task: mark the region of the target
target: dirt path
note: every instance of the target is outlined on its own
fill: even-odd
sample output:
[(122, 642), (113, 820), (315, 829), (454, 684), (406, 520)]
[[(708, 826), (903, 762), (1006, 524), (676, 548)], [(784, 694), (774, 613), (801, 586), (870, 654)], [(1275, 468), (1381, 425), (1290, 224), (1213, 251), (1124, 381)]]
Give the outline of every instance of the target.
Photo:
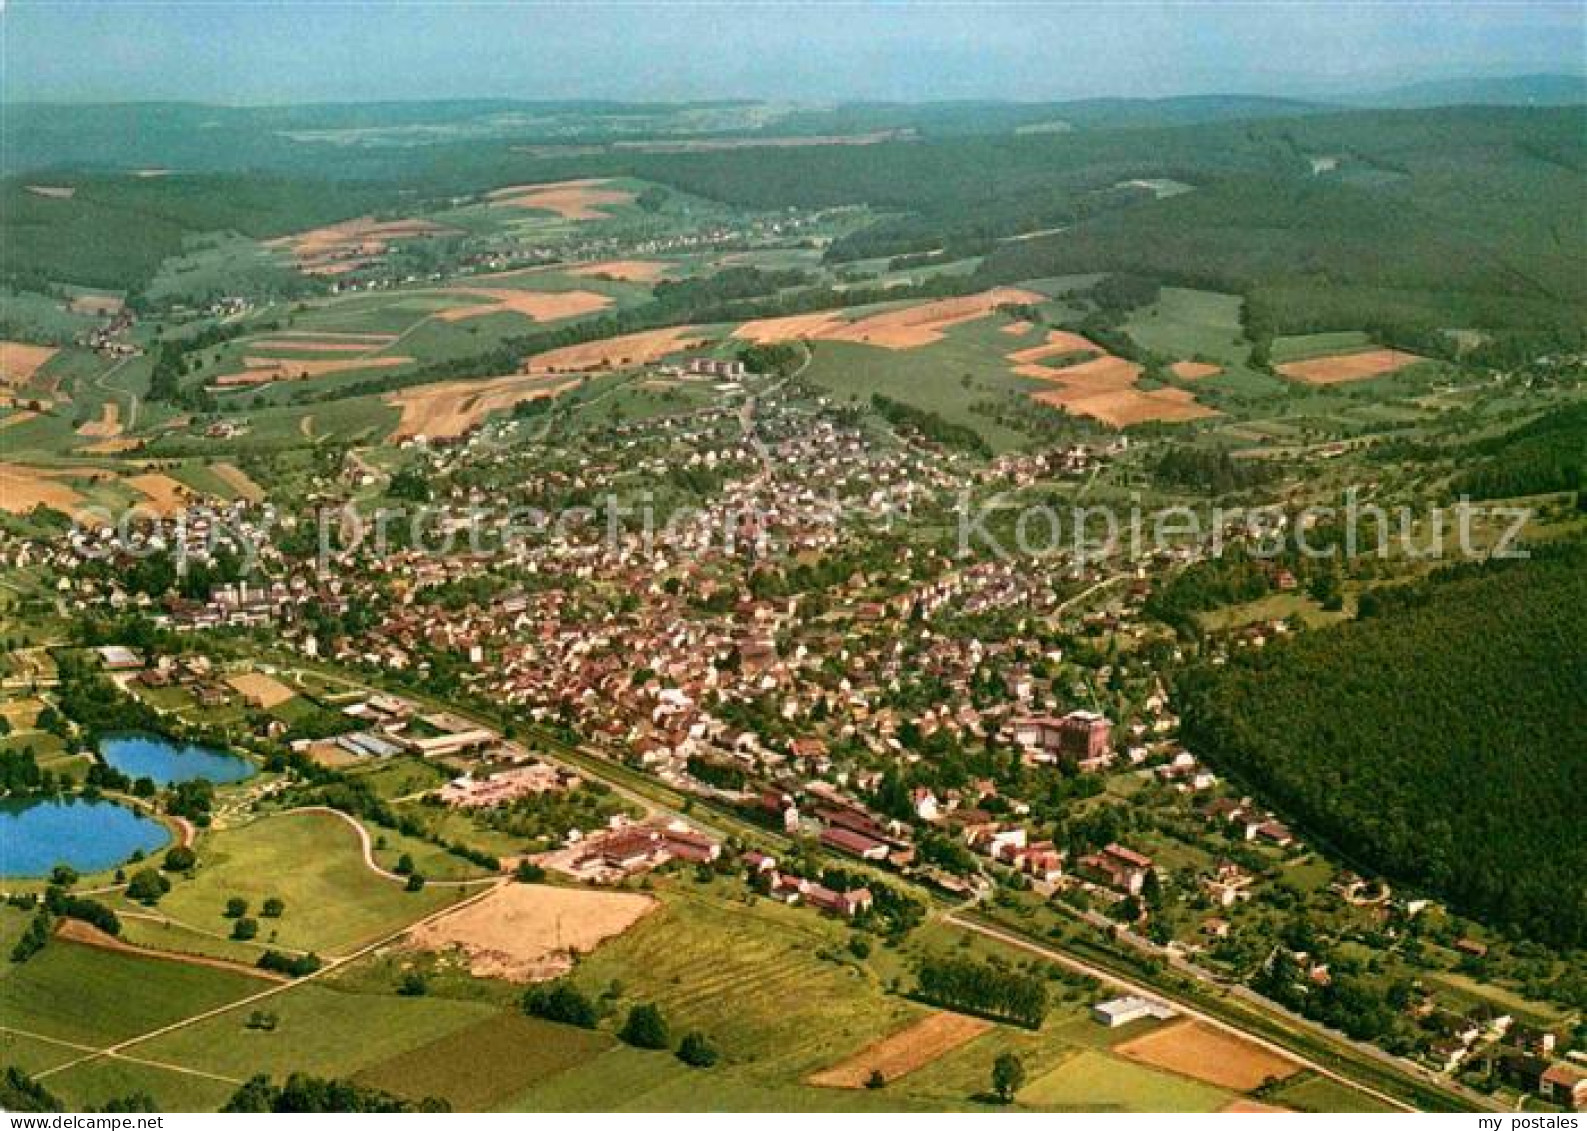
[(56, 937), (83, 945), (155, 960), (176, 962), (218, 969), (275, 982), (285, 982), (291, 980), (285, 976), (239, 962), (218, 957), (152, 949), (126, 942), (80, 920), (64, 918), (59, 921), (56, 931)]
[(113, 388), (106, 383), (120, 371), (132, 358), (128, 357), (122, 359), (92, 380), (91, 385), (111, 398), (122, 396), (127, 397), (127, 408), (124, 419), (120, 424), (120, 432), (133, 432), (136, 428), (140, 403), (138, 394), (129, 389)]
[[(492, 887), (424, 917), (345, 956), (327, 961), (320, 969), (303, 977), (276, 984), (259, 992), (190, 1016), (105, 1047), (35, 1074), (34, 1079), (40, 1079), (101, 1058), (138, 1060), (125, 1055), (125, 1050), (154, 1039), (265, 1000), (292, 988), (324, 977), (369, 954), (394, 943), (411, 931), (427, 925), (434, 920), (489, 896), (496, 885), (508, 882), (504, 877), (492, 881)], [(210, 1075), (199, 1070), (186, 1070), (196, 1075)]]
[[(406, 884), (408, 877), (388, 870), (378, 864), (374, 857), (372, 839), (362, 823), (343, 811), (325, 806), (306, 806), (281, 811), (280, 816), (298, 813), (319, 813), (333, 815), (350, 825), (359, 838), (364, 861), (368, 869), (385, 879)], [(462, 880), (427, 880), (426, 887), (456, 887), (460, 888), (499, 883), (503, 877), (489, 876), (474, 879)]]
[[(210, 1079), (240, 1086), (244, 1081), (235, 1078), (156, 1060), (134, 1056), (123, 1056), (118, 1058), (128, 1062), (161, 1069), (181, 1074)], [(93, 1054), (103, 1051), (94, 1046), (77, 1043), (14, 1027), (0, 1026), (0, 1033), (6, 1033), (47, 1044)]]

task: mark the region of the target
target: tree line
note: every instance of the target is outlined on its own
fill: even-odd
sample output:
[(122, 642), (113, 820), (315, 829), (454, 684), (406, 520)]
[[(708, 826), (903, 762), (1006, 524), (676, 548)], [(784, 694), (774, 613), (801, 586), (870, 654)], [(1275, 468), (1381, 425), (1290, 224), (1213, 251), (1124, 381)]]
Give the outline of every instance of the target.
[(993, 1016), (1032, 1028), (1040, 1028), (1048, 1008), (1046, 984), (1041, 978), (1017, 972), (992, 963), (957, 957), (926, 958), (917, 971), (918, 985), (917, 994), (925, 1000), (956, 1010)]

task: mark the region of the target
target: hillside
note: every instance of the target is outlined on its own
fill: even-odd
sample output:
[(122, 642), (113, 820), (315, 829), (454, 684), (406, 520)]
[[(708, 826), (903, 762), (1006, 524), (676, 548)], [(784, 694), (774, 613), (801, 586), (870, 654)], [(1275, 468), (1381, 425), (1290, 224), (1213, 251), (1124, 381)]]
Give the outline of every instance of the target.
[(1360, 862), (1398, 880), (1422, 884), (1466, 913), (1519, 927), (1534, 938), (1568, 946), (1587, 944), (1587, 842), (1581, 835), (1581, 798), (1587, 795), (1587, 676), (1579, 646), (1587, 634), (1587, 545), (1578, 542), (1552, 549), (1528, 562), (1466, 569), (1377, 601), (1379, 614), (1336, 629), (1320, 630), (1186, 677), (1178, 689), (1187, 744)]
[[(1579, 321), (1587, 292), (1580, 266), (1587, 259), (1585, 110), (1477, 107), (1403, 112), (1304, 113), (1255, 101), (1168, 104), (1079, 104), (1055, 108), (1091, 125), (1059, 132), (1011, 133), (1043, 123), (982, 107), (920, 109), (920, 136), (869, 144), (707, 148), (701, 151), (654, 152), (608, 145), (614, 128), (597, 113), (585, 124), (596, 145), (523, 145), (575, 109), (546, 110), (514, 136), (476, 136), (471, 118), (431, 132), (443, 140), (408, 145), (412, 105), (393, 110), (394, 124), (369, 128), (350, 110), (221, 116), (205, 159), (213, 167), (279, 167), (278, 175), (88, 176), (62, 171), (6, 181), (0, 233), (8, 249), (6, 275), (36, 287), (40, 277), (103, 286), (137, 286), (190, 235), (229, 231), (255, 237), (383, 210), (405, 210), (507, 184), (589, 177), (634, 177), (745, 210), (871, 206), (880, 219), (835, 239), (826, 255), (831, 264), (945, 248), (953, 256), (985, 256), (976, 285), (1103, 271), (1128, 271), (1252, 298), (1276, 334), (1392, 323), (1404, 326), (1546, 327)], [(179, 106), (148, 137), (150, 165), (177, 156), (199, 109)], [(67, 108), (32, 108), (23, 116), (43, 152), (74, 118)], [(832, 126), (879, 126), (895, 119), (886, 107), (835, 110)], [(99, 107), (81, 112), (91, 137), (132, 114)], [(1196, 114), (1288, 113), (1260, 120), (1203, 121)], [(26, 185), (74, 188), (71, 199), (40, 197)], [(133, 148), (114, 149), (118, 163), (135, 168)], [(808, 131), (815, 120), (792, 118), (784, 128)], [(62, 158), (86, 160), (68, 145)]]
[(1383, 107), (1410, 108), (1455, 105), (1577, 105), (1587, 102), (1587, 77), (1577, 74), (1536, 74), (1498, 77), (1426, 81), (1393, 87), (1369, 94), (1341, 100), (1350, 103)]
[(1207, 168), (1196, 191), (1086, 217), (1064, 232), (1001, 246), (981, 268), (984, 279), (998, 280), (1100, 270), (1127, 270), (1219, 289), (1246, 292), (1266, 301), (1281, 332), (1301, 332), (1394, 319), (1445, 324), (1536, 325), (1576, 316), (1582, 293), (1584, 151), (1581, 110), (1472, 109), (1406, 113), (1372, 113), (1306, 118), (1243, 127), (1222, 141), (1249, 148), (1261, 142), (1307, 167), (1299, 172), (1275, 159), (1274, 172)]

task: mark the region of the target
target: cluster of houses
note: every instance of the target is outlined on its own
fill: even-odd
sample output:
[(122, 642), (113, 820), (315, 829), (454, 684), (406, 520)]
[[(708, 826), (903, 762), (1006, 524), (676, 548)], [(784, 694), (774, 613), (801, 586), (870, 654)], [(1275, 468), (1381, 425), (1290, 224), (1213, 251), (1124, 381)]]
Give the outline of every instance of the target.
[(1152, 858), (1117, 843), (1110, 843), (1101, 850), (1081, 856), (1076, 861), (1077, 871), (1084, 877), (1113, 891), (1130, 896), (1140, 896), (1155, 866)]
[(124, 309), (113, 314), (105, 324), (92, 328), (83, 335), (80, 343), (102, 357), (120, 359), (137, 356), (141, 351), (137, 344), (128, 339), (127, 333), (135, 320), (132, 312)]
[(1505, 1085), (1571, 1111), (1587, 1111), (1587, 1067), (1558, 1059), (1558, 1036), (1553, 1032), (1516, 1022), (1512, 1016), (1492, 1007), (1480, 1006), (1462, 1013), (1439, 1007), (1428, 996), (1412, 1003), (1410, 1010), (1422, 1029), (1432, 1037), (1425, 1055), (1438, 1070)]
[(1200, 811), (1205, 820), (1214, 827), (1231, 828), (1240, 833), (1244, 840), (1267, 844), (1282, 849), (1289, 849), (1297, 842), (1293, 832), (1270, 813), (1255, 805), (1250, 799), (1216, 798), (1201, 806)]
[(746, 366), (742, 360), (705, 357), (690, 357), (683, 363), (682, 373), (692, 376), (702, 376), (727, 381), (740, 381), (747, 376)]
[(829, 914), (850, 918), (871, 908), (875, 902), (869, 888), (859, 887), (838, 891), (804, 877), (780, 871), (777, 860), (772, 856), (753, 851), (745, 854), (743, 862), (747, 868), (750, 882), (756, 889), (768, 897), (789, 905), (803, 904)]

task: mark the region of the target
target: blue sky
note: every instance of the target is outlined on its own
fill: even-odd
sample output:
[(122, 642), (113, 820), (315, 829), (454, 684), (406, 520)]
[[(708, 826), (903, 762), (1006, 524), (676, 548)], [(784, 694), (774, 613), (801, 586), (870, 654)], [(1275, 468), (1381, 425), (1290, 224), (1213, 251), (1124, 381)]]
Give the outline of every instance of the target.
[(473, 97), (671, 99), (733, 97), (820, 102), (841, 99), (1045, 99), (1222, 92), (1316, 95), (1457, 76), (1580, 71), (1587, 56), (1587, 6), (1579, 0), (1446, 3), (1281, 2), (955, 3), (895, 2), (757, 3), (582, 2), (571, 3), (193, 0), (184, 3), (129, 0), (0, 0), (4, 94), (8, 100), (188, 99), (234, 103)]

